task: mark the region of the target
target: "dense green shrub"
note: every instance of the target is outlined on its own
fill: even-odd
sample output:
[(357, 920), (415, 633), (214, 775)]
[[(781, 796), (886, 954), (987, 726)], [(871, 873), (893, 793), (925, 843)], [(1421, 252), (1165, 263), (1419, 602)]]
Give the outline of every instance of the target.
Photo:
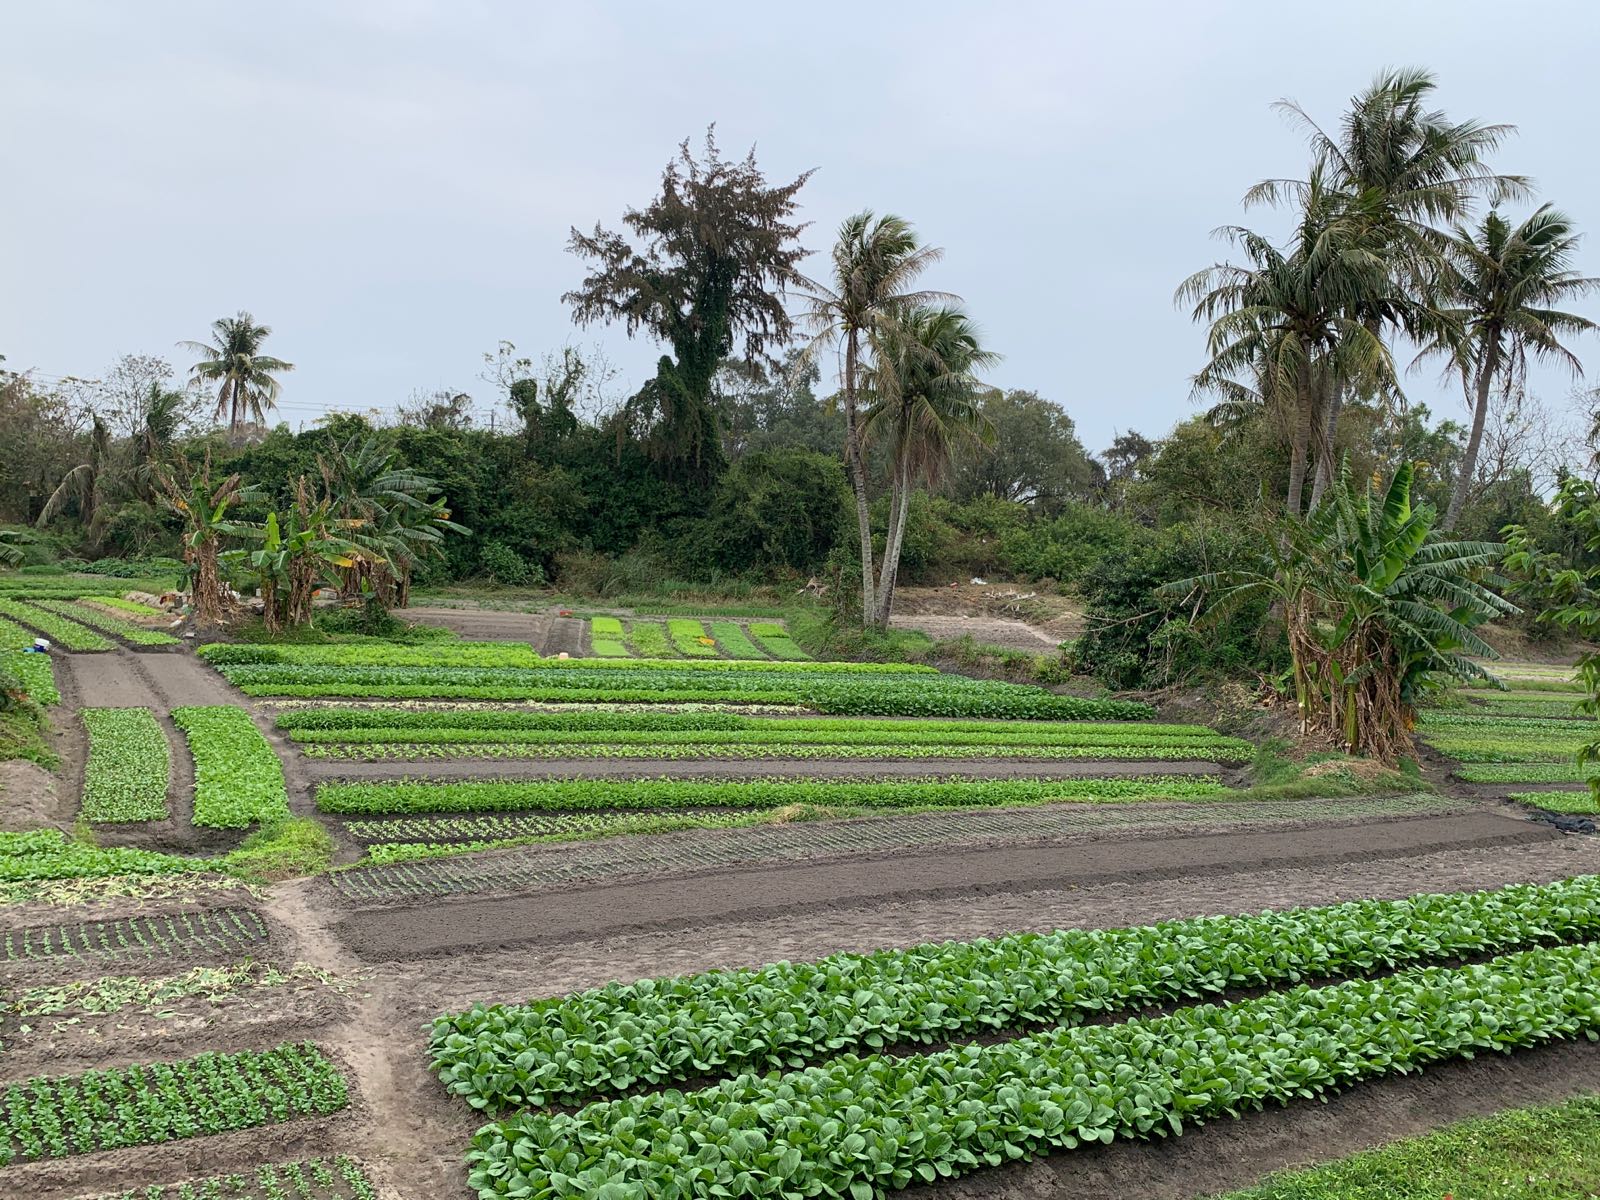
[(1247, 530), (1207, 523), (1181, 526), (1107, 547), (1077, 585), (1086, 603), (1087, 628), (1072, 648), (1075, 665), (1116, 690), (1156, 688), (1200, 675), (1238, 675), (1283, 669), (1288, 659), (1280, 628), (1271, 619), (1265, 599), (1254, 600), (1196, 625), (1182, 602), (1159, 599), (1156, 589), (1174, 580), (1227, 569), (1253, 553)]

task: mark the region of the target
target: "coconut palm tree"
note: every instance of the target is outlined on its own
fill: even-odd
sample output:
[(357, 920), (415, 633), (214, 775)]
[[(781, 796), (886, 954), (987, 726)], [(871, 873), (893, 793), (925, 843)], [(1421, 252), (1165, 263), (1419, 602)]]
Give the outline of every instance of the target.
[(977, 379), (975, 372), (998, 361), (999, 356), (983, 348), (975, 325), (961, 310), (948, 306), (921, 306), (899, 314), (873, 332), (869, 381), (871, 402), (863, 418), (863, 433), (886, 444), (890, 467), (890, 509), (872, 624), (881, 630), (889, 625), (912, 490), (919, 479), (931, 485), (938, 482), (961, 442), (990, 442), (994, 434), (981, 410), (981, 400), (988, 388)]
[(203, 356), (191, 369), (192, 378), (217, 387), (216, 419), (227, 416), (230, 435), (237, 437), (245, 423), (261, 424), (267, 411), (273, 408), (281, 389), (275, 375), (293, 370), (293, 364), (261, 353), (261, 345), (271, 332), (271, 328), (257, 323), (250, 313), (241, 310), (235, 317), (219, 319), (213, 323), (212, 344), (189, 341), (179, 343), (179, 347)]
[[(1447, 236), (1435, 223), (1460, 220), (1480, 197), (1495, 203), (1530, 194), (1527, 178), (1493, 171), (1485, 158), (1515, 132), (1513, 125), (1450, 121), (1443, 111), (1429, 108), (1438, 80), (1429, 70), (1406, 68), (1382, 71), (1366, 89), (1353, 97), (1336, 130), (1327, 132), (1294, 101), (1282, 100), (1276, 106), (1307, 132), (1314, 166), (1306, 180), (1268, 179), (1246, 193), (1245, 204), (1294, 202), (1305, 212), (1332, 197), (1342, 227), (1357, 230), (1365, 252), (1383, 260), (1396, 286), (1349, 298), (1345, 315), (1363, 322), (1377, 337), (1398, 330), (1423, 343), (1438, 337), (1442, 328), (1434, 297), (1446, 250)], [(1338, 422), (1346, 398), (1371, 380), (1330, 379), (1316, 437), (1320, 453), (1311, 499), (1314, 505), (1333, 479)]]
[(35, 524), (40, 527), (48, 525), (64, 513), (69, 506), (75, 506), (85, 529), (91, 531), (89, 541), (93, 542), (98, 531), (94, 527), (103, 491), (111, 467), (112, 447), (110, 430), (99, 415), (94, 414), (86, 460), (67, 471), (43, 506)]
[(1248, 265), (1218, 263), (1191, 276), (1178, 287), (1175, 300), (1193, 305), (1192, 317), (1209, 322), (1208, 363), (1195, 378), (1196, 391), (1231, 394), (1246, 390), (1289, 411), (1278, 416), (1289, 432), (1290, 469), (1285, 508), (1299, 514), (1314, 441), (1319, 465), (1333, 456), (1337, 393), (1354, 380), (1372, 391), (1392, 385), (1394, 374), (1389, 347), (1363, 313), (1374, 306), (1404, 307), (1384, 258), (1373, 253), (1365, 225), (1345, 219), (1341, 198), (1322, 185), (1320, 172), (1314, 172), (1294, 235), (1285, 250), (1250, 229), (1234, 226), (1218, 231), (1241, 249)]
[(894, 324), (895, 315), (931, 303), (958, 300), (951, 294), (910, 288), (913, 282), (944, 255), (942, 249), (922, 244), (911, 224), (899, 216), (862, 211), (844, 220), (831, 254), (832, 286), (807, 282), (809, 306), (802, 316), (815, 334), (805, 354), (808, 361), (826, 344), (842, 345), (842, 390), (845, 421), (845, 456), (849, 480), (855, 498), (862, 569), (862, 617), (864, 625), (872, 621), (876, 612), (871, 526), (858, 381), (867, 337)]
[(1598, 328), (1591, 319), (1553, 307), (1600, 288), (1600, 279), (1584, 277), (1572, 268), (1579, 237), (1567, 216), (1546, 203), (1516, 226), (1492, 209), (1474, 229), (1457, 224), (1447, 248), (1446, 292), (1451, 302), (1450, 319), (1417, 357), (1444, 356), (1449, 371), (1457, 372), (1473, 403), (1473, 418), (1460, 469), (1441, 529), (1452, 530), (1471, 491), (1490, 399), (1496, 388), (1509, 400), (1517, 396), (1523, 386), (1528, 358), (1558, 363), (1580, 378), (1583, 365), (1560, 340)]

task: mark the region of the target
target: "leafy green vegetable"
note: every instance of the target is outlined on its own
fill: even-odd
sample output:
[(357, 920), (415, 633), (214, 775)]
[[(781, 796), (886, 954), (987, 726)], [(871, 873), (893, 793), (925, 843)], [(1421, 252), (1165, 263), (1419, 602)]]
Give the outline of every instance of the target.
[(0, 1164), (139, 1146), (266, 1125), (305, 1115), (332, 1113), (348, 1104), (345, 1085), (331, 1061), (312, 1043), (282, 1045), (266, 1052), (208, 1053), (180, 1061), (89, 1072), (80, 1076), (41, 1077), (10, 1085), (5, 1091), (3, 1116), (0, 1120)]
[(6, 617), (37, 630), (56, 643), (70, 651), (85, 652), (110, 650), (114, 645), (104, 637), (81, 625), (63, 618), (32, 603), (10, 599), (0, 599), (0, 616)]
[(234, 706), (193, 706), (174, 709), (171, 719), (186, 733), (195, 764), (194, 825), (209, 828), (243, 828), (256, 823), (273, 823), (290, 817), (282, 766), (276, 754), (245, 711)]
[(168, 816), (167, 795), (170, 764), (169, 749), (164, 731), (148, 708), (88, 708), (80, 711), (89, 736), (89, 759), (86, 767), (82, 813), (90, 822), (131, 822), (161, 820)]
[(802, 1065), (844, 1050), (873, 1051), (892, 1044), (940, 1041), (1022, 1024), (1078, 1024), (1109, 1012), (1251, 986), (1264, 986), (1594, 936), (1600, 932), (1600, 875), (1560, 883), (1224, 917), (1179, 920), (1130, 929), (1074, 930), (937, 944), (865, 955), (839, 954), (816, 962), (703, 973), (601, 988), (525, 1005), (479, 1007), (434, 1021), (432, 1037), (434, 1064), (447, 1088), (483, 1110), (582, 1101), (644, 1083), (655, 1084), (717, 1073)]
[(324, 783), (317, 788), (317, 806), (322, 812), (348, 814), (487, 812), (519, 810), (664, 809), (712, 807), (773, 808), (799, 804), (826, 807), (978, 807), (1038, 803), (1054, 800), (1101, 802), (1163, 798), (1188, 799), (1226, 796), (1229, 790), (1217, 781), (1181, 776), (1154, 776), (1134, 778), (1080, 778), (1057, 780), (948, 780), (938, 779), (859, 782), (781, 779), (736, 781), (651, 779), (459, 782), (435, 784), (403, 781), (370, 783)]
[(743, 1075), (689, 1094), (673, 1090), (590, 1105), (573, 1114), (524, 1114), (479, 1130), (469, 1155), (470, 1183), (480, 1197), (639, 1196), (702, 1195), (750, 1194), (745, 1181), (761, 1181), (761, 1196), (784, 1199), (827, 1195), (869, 1199), (896, 1189), (1052, 1150), (1180, 1131), (1186, 1125), (1300, 1098), (1460, 1056), (1594, 1034), (1600, 1027), (1600, 946), (1532, 950), (1463, 969), (1432, 968), (1318, 989), (1300, 987), (1225, 1006), (1201, 1005), (1158, 1018), (1052, 1031), (993, 1046), (968, 1045), (924, 1057), (843, 1057), (808, 1070)]

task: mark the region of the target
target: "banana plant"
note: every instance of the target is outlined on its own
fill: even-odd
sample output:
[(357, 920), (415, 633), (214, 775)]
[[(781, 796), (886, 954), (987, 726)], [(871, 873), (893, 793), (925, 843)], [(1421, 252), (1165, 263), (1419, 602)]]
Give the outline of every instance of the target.
[(1161, 590), (1167, 596), (1205, 595), (1212, 615), (1251, 596), (1267, 594), (1281, 615), (1290, 651), (1296, 701), (1304, 730), (1318, 729), (1351, 750), (1389, 760), (1410, 749), (1418, 700), (1448, 680), (1487, 679), (1489, 674), (1471, 656), (1494, 659), (1496, 652), (1473, 631), (1484, 622), (1519, 610), (1492, 589), (1507, 582), (1493, 573), (1503, 548), (1495, 543), (1439, 540), (1434, 534), (1438, 513), (1431, 505), (1412, 505), (1415, 464), (1403, 463), (1384, 489), (1371, 480), (1358, 492), (1345, 465), (1319, 505), (1303, 519), (1291, 515), (1276, 519), (1262, 530), (1267, 552), (1257, 568), (1178, 579)]

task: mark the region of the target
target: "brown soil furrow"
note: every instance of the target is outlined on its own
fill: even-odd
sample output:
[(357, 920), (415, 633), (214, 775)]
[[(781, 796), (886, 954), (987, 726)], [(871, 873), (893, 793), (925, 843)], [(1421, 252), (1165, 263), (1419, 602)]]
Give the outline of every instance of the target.
[(734, 870), (697, 876), (690, 887), (680, 878), (576, 889), (566, 893), (433, 903), (422, 909), (364, 910), (337, 923), (338, 937), (364, 962), (380, 962), (458, 953), (469, 946), (498, 946), (588, 938), (632, 930), (689, 928), (780, 913), (814, 913), (914, 898), (1016, 892), (1117, 881), (1173, 879), (1198, 872), (1236, 873), (1274, 866), (1329, 864), (1404, 857), (1441, 849), (1547, 841), (1561, 836), (1548, 828), (1486, 812), (1458, 816), (1395, 821), (1363, 826), (1178, 836), (1140, 841), (1088, 841), (1067, 845), (901, 855), (880, 860)]

